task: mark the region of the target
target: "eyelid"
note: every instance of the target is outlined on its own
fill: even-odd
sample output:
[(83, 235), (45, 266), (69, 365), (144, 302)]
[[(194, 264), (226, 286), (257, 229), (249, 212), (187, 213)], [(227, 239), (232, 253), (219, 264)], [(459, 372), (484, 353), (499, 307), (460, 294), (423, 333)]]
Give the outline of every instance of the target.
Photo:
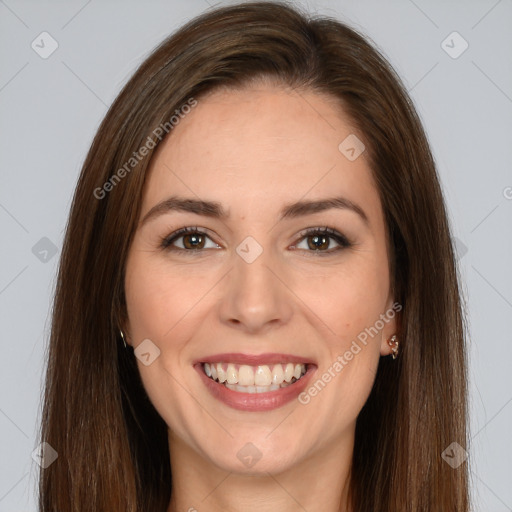
[(333, 228), (326, 226), (315, 226), (317, 227), (312, 227), (302, 230), (299, 234), (301, 239), (309, 235), (319, 233), (326, 234), (332, 236), (333, 238), (337, 238), (341, 239), (341, 241), (345, 243), (350, 244), (350, 242), (346, 236), (340, 232)]
[[(320, 255), (330, 255), (343, 249), (351, 247), (353, 244), (346, 236), (335, 229), (325, 226), (308, 227), (298, 234), (298, 240), (290, 247), (297, 251), (296, 245), (303, 241), (307, 236), (311, 236), (315, 234), (323, 234), (328, 235), (328, 238), (334, 239), (338, 245), (336, 248), (324, 251), (297, 249), (307, 253), (311, 256)], [(172, 246), (173, 242), (187, 234), (193, 234), (195, 233), (206, 236), (218, 246), (223, 247), (210, 235), (211, 231), (206, 228), (195, 226), (186, 226), (175, 231), (161, 239), (160, 245), (163, 249), (177, 251), (184, 253), (198, 254), (204, 252), (205, 249), (194, 249), (188, 250)]]
[(335, 229), (325, 226), (322, 227), (318, 226), (304, 229), (299, 234), (299, 239), (292, 247), (294, 248), (306, 238), (316, 234), (322, 234), (327, 235), (328, 238), (334, 239), (338, 246), (334, 248), (325, 251), (303, 250), (309, 256), (327, 256), (348, 248), (352, 247), (353, 243), (342, 233)]
[(173, 242), (187, 234), (192, 234), (196, 233), (204, 235), (211, 239), (216, 245), (220, 246), (220, 244), (214, 240), (209, 229), (197, 226), (187, 226), (182, 228), (181, 228), (174, 231), (169, 235), (166, 236), (161, 239), (160, 244), (161, 247), (168, 250), (175, 250), (183, 252), (191, 253), (202, 252), (202, 249), (192, 250), (184, 250), (178, 247), (173, 247), (172, 244)]

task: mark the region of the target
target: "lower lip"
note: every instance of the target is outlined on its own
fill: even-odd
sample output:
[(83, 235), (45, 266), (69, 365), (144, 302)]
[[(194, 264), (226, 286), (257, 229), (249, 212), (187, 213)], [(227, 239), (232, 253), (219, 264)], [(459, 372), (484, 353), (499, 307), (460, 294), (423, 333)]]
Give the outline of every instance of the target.
[(205, 374), (201, 364), (199, 364), (194, 367), (199, 373), (203, 381), (210, 392), (213, 396), (230, 407), (235, 409), (254, 412), (267, 411), (281, 407), (294, 399), (298, 398), (299, 394), (306, 388), (309, 380), (317, 367), (309, 365), (307, 371), (299, 380), (292, 384), (278, 390), (261, 393), (247, 393), (234, 391), (217, 382), (210, 378)]

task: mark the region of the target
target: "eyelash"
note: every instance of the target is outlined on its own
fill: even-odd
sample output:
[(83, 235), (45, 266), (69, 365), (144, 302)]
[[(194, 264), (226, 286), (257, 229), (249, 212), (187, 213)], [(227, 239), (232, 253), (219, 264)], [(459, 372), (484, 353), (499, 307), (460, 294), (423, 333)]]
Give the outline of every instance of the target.
[[(320, 235), (329, 235), (328, 238), (334, 239), (339, 246), (326, 251), (298, 249), (303, 251), (312, 253), (316, 256), (327, 256), (352, 246), (352, 243), (343, 235), (334, 229), (327, 227), (310, 228), (301, 232), (300, 237), (296, 245), (309, 236)], [(161, 239), (160, 244), (161, 248), (168, 251), (177, 251), (191, 255), (196, 255), (206, 249), (185, 249), (171, 246), (175, 241), (187, 234), (197, 234), (211, 238), (203, 231), (198, 226), (182, 228), (167, 236)]]

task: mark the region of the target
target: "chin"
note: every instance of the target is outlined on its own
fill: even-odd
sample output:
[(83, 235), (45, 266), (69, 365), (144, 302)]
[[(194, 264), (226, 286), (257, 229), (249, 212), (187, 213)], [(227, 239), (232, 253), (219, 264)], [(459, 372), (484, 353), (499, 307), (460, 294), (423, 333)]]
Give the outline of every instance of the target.
[(236, 436), (228, 441), (224, 446), (220, 446), (212, 453), (211, 449), (205, 450), (205, 457), (209, 458), (213, 464), (222, 470), (243, 475), (264, 476), (268, 473), (277, 474), (285, 471), (297, 465), (304, 457), (304, 451), (291, 443), (283, 444), (282, 440), (287, 438), (282, 434), (274, 439), (268, 436), (268, 430), (258, 435), (253, 432), (251, 435)]

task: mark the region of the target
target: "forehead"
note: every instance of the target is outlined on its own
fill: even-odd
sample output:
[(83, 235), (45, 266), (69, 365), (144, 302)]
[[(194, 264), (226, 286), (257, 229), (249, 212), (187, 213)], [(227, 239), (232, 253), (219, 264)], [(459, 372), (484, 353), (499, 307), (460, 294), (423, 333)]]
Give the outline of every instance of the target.
[(336, 195), (342, 195), (365, 206), (369, 216), (378, 215), (380, 207), (378, 196), (364, 152), (352, 162), (338, 147), (349, 136), (365, 140), (354, 128), (334, 98), (309, 91), (300, 91), (271, 86), (260, 86), (236, 90), (219, 90), (198, 99), (197, 106), (176, 125), (170, 134), (159, 146), (151, 162), (144, 198), (143, 212), (170, 194), (219, 201), (230, 211), (235, 210), (243, 214), (254, 209), (270, 211), (277, 210), (281, 205), (304, 197), (310, 200)]

